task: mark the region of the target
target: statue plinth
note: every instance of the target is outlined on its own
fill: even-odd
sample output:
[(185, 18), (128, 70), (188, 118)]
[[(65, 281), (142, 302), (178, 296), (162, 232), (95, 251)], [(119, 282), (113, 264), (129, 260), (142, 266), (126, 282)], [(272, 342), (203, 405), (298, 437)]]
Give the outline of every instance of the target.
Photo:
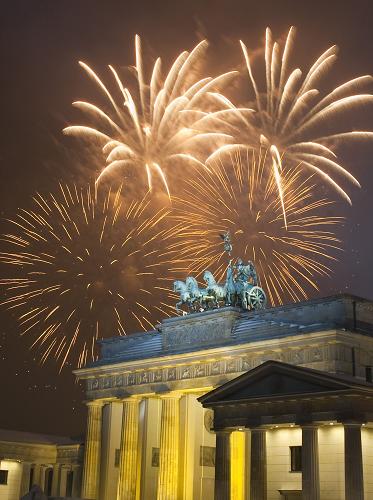
[(163, 348), (169, 351), (183, 349), (183, 351), (186, 347), (195, 348), (196, 346), (200, 349), (211, 344), (215, 346), (225, 343), (231, 339), (233, 326), (240, 314), (240, 309), (233, 307), (225, 307), (179, 317), (166, 319), (162, 321), (162, 340)]

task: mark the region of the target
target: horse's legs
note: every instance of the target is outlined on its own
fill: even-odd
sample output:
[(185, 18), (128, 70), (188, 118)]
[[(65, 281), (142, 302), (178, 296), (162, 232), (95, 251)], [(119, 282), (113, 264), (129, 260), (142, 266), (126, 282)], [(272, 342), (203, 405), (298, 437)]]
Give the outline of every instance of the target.
[(191, 303), (192, 308), (193, 312), (197, 312), (197, 307), (198, 307), (197, 305), (199, 302), (197, 298), (194, 298), (194, 299)]
[(244, 290), (241, 295), (241, 305), (243, 309), (247, 309), (248, 308), (247, 305), (248, 305), (247, 302), (246, 292)]

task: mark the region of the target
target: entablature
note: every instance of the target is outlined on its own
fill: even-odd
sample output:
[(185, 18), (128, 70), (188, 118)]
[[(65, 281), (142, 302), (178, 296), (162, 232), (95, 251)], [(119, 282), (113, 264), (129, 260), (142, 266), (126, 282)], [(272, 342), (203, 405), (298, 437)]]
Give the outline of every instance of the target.
[(373, 364), (373, 338), (340, 330), (328, 330), (278, 339), (272, 339), (231, 346), (227, 346), (172, 355), (120, 363), (113, 365), (102, 365), (75, 371), (79, 378), (87, 380), (87, 396), (89, 400), (139, 394), (155, 394), (167, 391), (194, 389), (217, 386), (269, 360), (275, 360), (301, 366), (311, 367), (332, 372), (351, 373), (353, 360), (352, 347), (360, 347), (361, 353), (358, 364)]

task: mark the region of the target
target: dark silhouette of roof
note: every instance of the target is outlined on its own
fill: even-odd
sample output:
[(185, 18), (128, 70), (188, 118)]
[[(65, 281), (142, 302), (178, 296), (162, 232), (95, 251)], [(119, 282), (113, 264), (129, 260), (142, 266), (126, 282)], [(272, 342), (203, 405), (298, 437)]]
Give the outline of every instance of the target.
[(4, 429), (0, 429), (0, 441), (10, 442), (25, 443), (39, 444), (60, 445), (69, 445), (80, 444), (81, 440), (75, 440), (71, 438), (67, 437), (44, 434), (26, 432), (22, 431), (8, 430)]

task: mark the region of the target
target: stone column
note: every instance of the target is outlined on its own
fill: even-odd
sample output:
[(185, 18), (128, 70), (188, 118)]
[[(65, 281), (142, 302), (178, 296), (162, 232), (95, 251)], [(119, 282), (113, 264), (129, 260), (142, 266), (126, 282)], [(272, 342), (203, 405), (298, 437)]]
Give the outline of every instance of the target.
[(53, 465), (53, 470), (52, 489), (52, 496), (54, 496), (58, 497), (60, 494), (60, 483), (61, 465), (57, 463)]
[(263, 428), (253, 428), (251, 431), (251, 460), (250, 483), (250, 500), (262, 500), (267, 498), (267, 467), (266, 444), (266, 430)]
[(46, 474), (47, 466), (43, 464), (42, 466), (41, 464), (40, 475), (40, 486), (44, 493), (46, 489)]
[(87, 403), (88, 411), (87, 432), (85, 446), (84, 468), (82, 486), (82, 497), (88, 499), (98, 500), (99, 486), (100, 464), (101, 438), (102, 416), (102, 409), (103, 403), (100, 401), (94, 401)]
[(60, 482), (59, 486), (60, 496), (61, 496), (65, 497), (66, 493), (67, 485), (67, 474), (69, 471), (69, 467), (64, 464), (62, 466), (61, 464), (60, 475)]
[(250, 499), (251, 471), (251, 433), (249, 429), (245, 428), (245, 484), (245, 499), (248, 500)]
[(215, 483), (214, 496), (215, 500), (230, 500), (230, 478), (231, 456), (230, 437), (231, 431), (216, 431), (216, 447), (215, 470)]
[(231, 468), (230, 481), (231, 498), (237, 500), (245, 500), (245, 483), (246, 473), (245, 469), (246, 465), (245, 438), (245, 432), (238, 430), (231, 432), (230, 443)]
[(36, 484), (40, 487), (41, 487), (41, 464), (35, 464), (33, 468), (33, 482), (32, 480), (33, 485)]
[(23, 461), (22, 466), (22, 474), (20, 490), (20, 496), (26, 495), (25, 494), (29, 491), (31, 467), (31, 464)]
[(73, 475), (72, 493), (72, 497), (77, 498), (81, 497), (80, 496), (81, 478), (81, 467), (77, 465), (72, 467)]
[(345, 443), (344, 447), (345, 451), (345, 500), (364, 500), (363, 464), (362, 455), (361, 428), (361, 423), (344, 423), (344, 437)]
[(158, 500), (178, 500), (179, 454), (179, 425), (180, 415), (179, 404), (180, 394), (171, 393), (166, 395), (161, 396), (162, 401), (161, 418), (160, 449), (160, 458), (157, 497)]
[(302, 425), (302, 500), (319, 500), (320, 498), (319, 461), (318, 452), (318, 426), (314, 424)]
[(139, 399), (133, 398), (124, 399), (123, 401), (122, 433), (120, 449), (119, 475), (117, 493), (117, 500), (136, 500), (137, 472), (138, 462), (137, 458), (138, 454), (139, 413)]

